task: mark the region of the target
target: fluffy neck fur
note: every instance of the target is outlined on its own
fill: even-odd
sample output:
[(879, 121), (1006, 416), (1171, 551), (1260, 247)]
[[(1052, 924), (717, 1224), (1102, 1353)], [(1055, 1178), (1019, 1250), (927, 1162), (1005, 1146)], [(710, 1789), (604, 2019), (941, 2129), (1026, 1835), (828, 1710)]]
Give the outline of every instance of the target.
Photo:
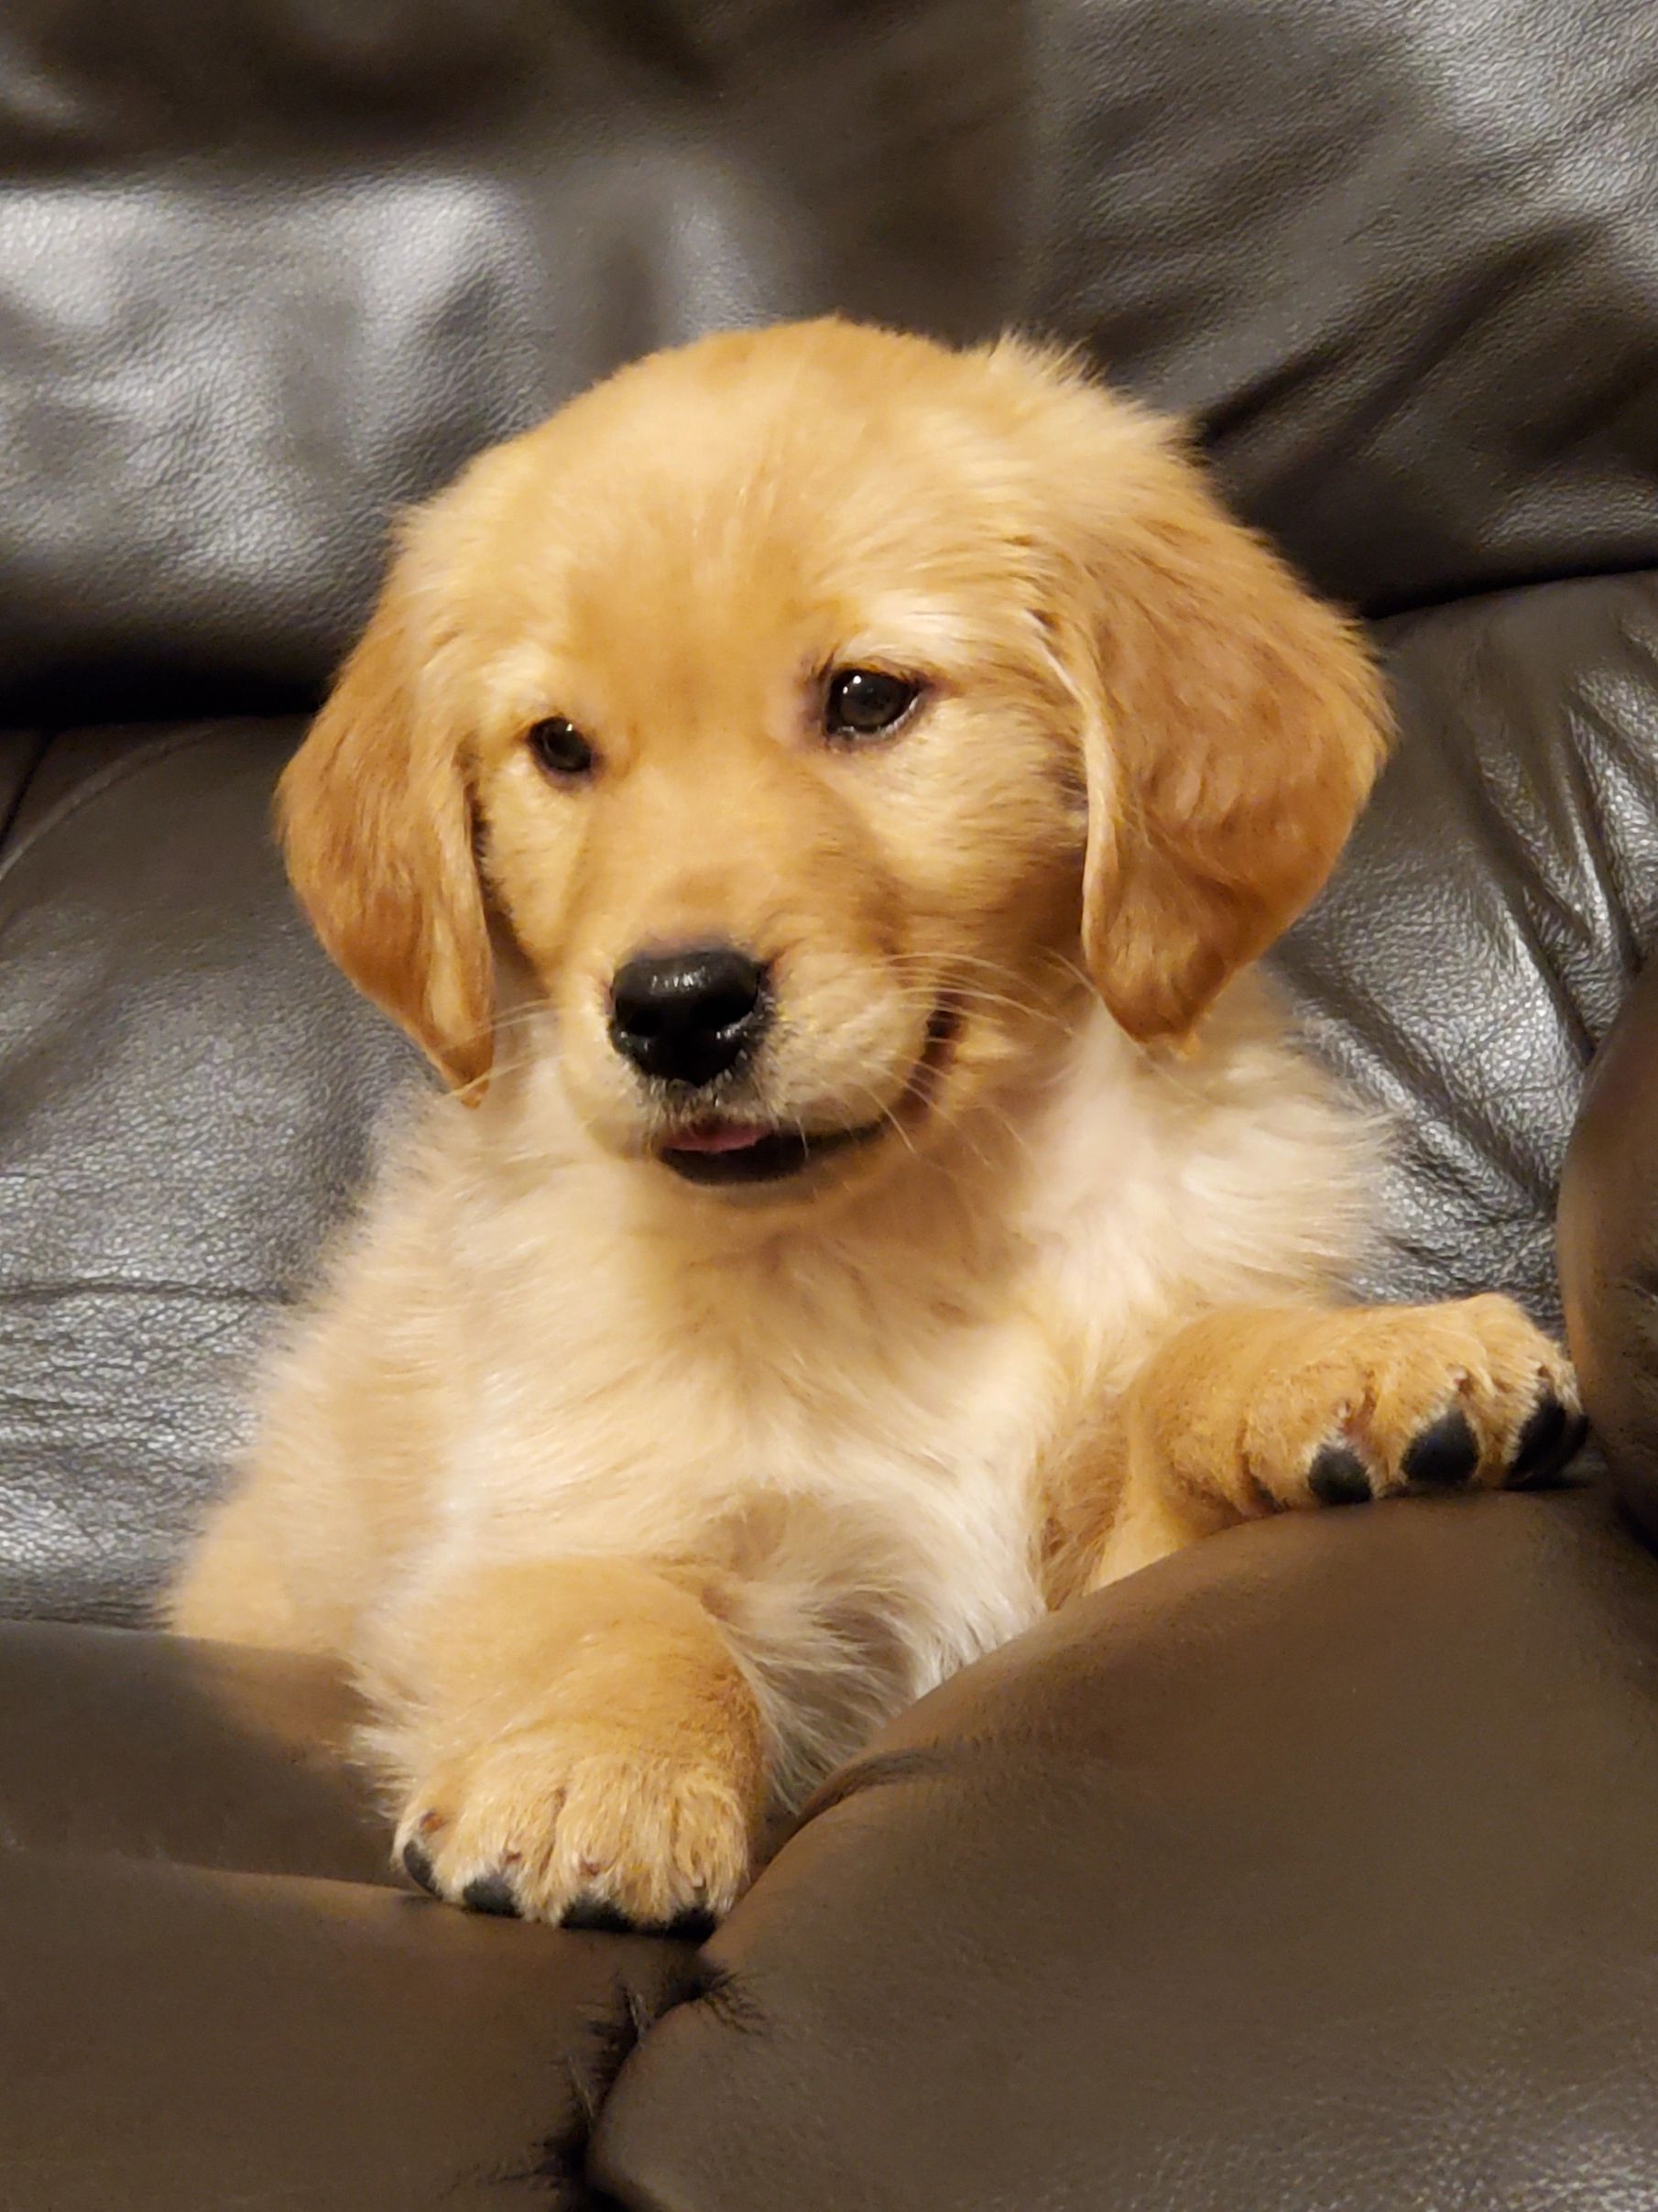
[[(963, 1313), (978, 1288), (998, 1292), (1035, 1273), (1105, 1346), (1112, 1313), (1133, 1309), (1135, 1349), (1159, 1309), (1335, 1288), (1355, 1262), (1368, 1230), (1376, 1132), (1290, 1042), (1268, 985), (1253, 975), (1228, 991), (1186, 1052), (1149, 1051), (1129, 1041), (1091, 997), (1049, 1012), (963, 1109), (916, 1142), (895, 1132), (881, 1173), (784, 1203), (760, 1204), (682, 1185), (650, 1165), (598, 1155), (580, 1129), (560, 1087), (554, 1052), (536, 1048), (506, 1071), (470, 1123), (493, 1179), (508, 1161), (530, 1190), (558, 1176), (573, 1206), (599, 1215), (611, 1265), (638, 1271), (641, 1291), (670, 1292), (688, 1333), (750, 1333), (769, 1311), (793, 1358), (801, 1355), (798, 1304), (851, 1289)], [(734, 1279), (749, 1282), (758, 1304), (733, 1297)]]

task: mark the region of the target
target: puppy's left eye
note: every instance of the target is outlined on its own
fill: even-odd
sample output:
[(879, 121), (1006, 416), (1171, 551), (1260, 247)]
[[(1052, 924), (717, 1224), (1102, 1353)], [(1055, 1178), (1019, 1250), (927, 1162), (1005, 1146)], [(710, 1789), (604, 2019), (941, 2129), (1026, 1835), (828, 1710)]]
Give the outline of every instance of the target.
[(834, 670), (828, 680), (824, 698), (824, 729), (829, 736), (847, 742), (887, 735), (903, 721), (916, 703), (922, 687), (913, 681), (874, 670), (853, 668)]
[(580, 781), (591, 776), (597, 765), (595, 753), (589, 740), (564, 716), (551, 716), (533, 725), (527, 733), (529, 746), (541, 768), (561, 782)]

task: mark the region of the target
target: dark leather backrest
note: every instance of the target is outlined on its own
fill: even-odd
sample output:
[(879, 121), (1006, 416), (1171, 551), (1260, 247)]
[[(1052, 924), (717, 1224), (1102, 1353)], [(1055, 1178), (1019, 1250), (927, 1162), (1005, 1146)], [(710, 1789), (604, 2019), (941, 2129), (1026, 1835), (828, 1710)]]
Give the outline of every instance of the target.
[(395, 509), (445, 480), (464, 460), (630, 355), (711, 326), (824, 305), (964, 333), (998, 320), (1020, 106), (1020, 11), (986, 0), (874, 8), (640, 5), (601, 0), (179, 0), (150, 9), (121, 0), (22, 0), (5, 15), (0, 88), (0, 445), (13, 479), (0, 511), (0, 699), (29, 717), (248, 705), (318, 686), (362, 615)]
[(1613, 1023), (1635, 967), (1658, 939), (1658, 576), (1636, 575), (1566, 582), (1473, 598), (1382, 625), (1402, 742), (1329, 890), (1274, 956), (1314, 1042), (1358, 1094), (1387, 1116), (1395, 1139), (1386, 1179), (1388, 1238), (1366, 1287), (1382, 1297), (1431, 1298), (1500, 1287), (1515, 1293), (1551, 1328), (1559, 1324), (1553, 1230), (1555, 1188), (1587, 1064)]
[(1039, 9), (1032, 310), (1078, 334), (1148, 397), (1199, 418), (1240, 500), (1327, 590), (1372, 610), (1401, 608), (1498, 584), (1647, 563), (1658, 550), (1658, 32), (1647, 0), (1073, 0)]
[(1238, 496), (1332, 592), (1380, 608), (1503, 582), (1637, 564), (1658, 554), (1658, 100), (1649, 0), (890, 0), (852, 10), (827, 0), (11, 0), (0, 44), (0, 707), (30, 716), (191, 710), (314, 690), (361, 615), (394, 509), (621, 357), (716, 322), (826, 306), (962, 335), (1023, 320), (1084, 339), (1132, 387), (1201, 420)]

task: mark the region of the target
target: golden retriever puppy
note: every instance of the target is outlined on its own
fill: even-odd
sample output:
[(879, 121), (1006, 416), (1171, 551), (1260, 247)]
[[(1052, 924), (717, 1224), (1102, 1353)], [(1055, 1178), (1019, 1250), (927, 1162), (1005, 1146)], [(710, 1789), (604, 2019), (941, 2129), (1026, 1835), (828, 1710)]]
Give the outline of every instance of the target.
[(1064, 1600), (1244, 1517), (1426, 1487), (1534, 1481), (1557, 1469), (1578, 1429), (1573, 1381), (1559, 1353), (1500, 1297), (1429, 1309), (1343, 1309), (1340, 1285), (1365, 1229), (1370, 1131), (1293, 1049), (1251, 964), (1325, 880), (1384, 751), (1383, 697), (1358, 637), (1218, 507), (1167, 425), (1100, 390), (1071, 360), (1015, 339), (969, 352), (832, 321), (716, 336), (635, 364), (473, 466), (409, 523), (375, 618), (281, 787), (281, 826), (296, 889), (331, 954), (424, 1048), (449, 1084), (401, 1135), (367, 1210), (273, 1368), (257, 1445), (172, 1600), (180, 1630), (340, 1655), (365, 1684), (409, 1872), (444, 1898), (576, 1924), (700, 1925), (731, 1904), (768, 1826), (891, 1712)]

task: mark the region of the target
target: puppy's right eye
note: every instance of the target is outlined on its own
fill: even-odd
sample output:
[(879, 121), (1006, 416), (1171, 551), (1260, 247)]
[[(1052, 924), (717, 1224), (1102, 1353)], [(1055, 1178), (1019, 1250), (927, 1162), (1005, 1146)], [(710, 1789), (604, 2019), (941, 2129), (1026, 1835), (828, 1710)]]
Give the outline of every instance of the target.
[(527, 733), (527, 740), (540, 765), (551, 775), (562, 781), (582, 780), (591, 776), (596, 766), (596, 756), (591, 744), (567, 717), (552, 716), (534, 724)]
[(855, 667), (839, 669), (831, 673), (824, 692), (824, 729), (831, 737), (851, 743), (883, 736), (898, 728), (922, 693), (921, 684), (879, 670)]

